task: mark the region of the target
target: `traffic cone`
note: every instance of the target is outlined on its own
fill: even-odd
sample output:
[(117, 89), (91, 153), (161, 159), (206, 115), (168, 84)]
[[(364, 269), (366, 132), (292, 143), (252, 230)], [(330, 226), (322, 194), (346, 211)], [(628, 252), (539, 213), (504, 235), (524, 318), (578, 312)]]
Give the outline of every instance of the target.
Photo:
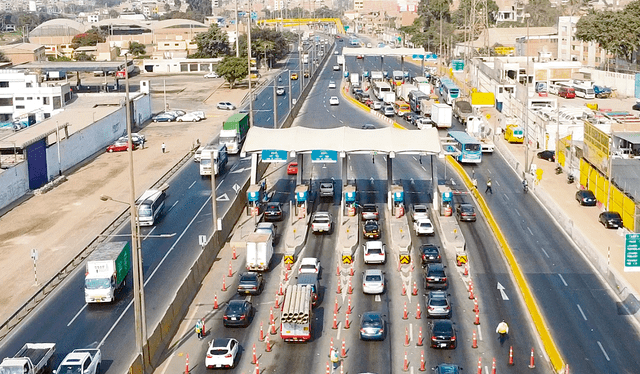
[(252, 359), (251, 364), (255, 364), (257, 362), (256, 347), (255, 343), (254, 342), (252, 349)]
[(287, 271), (290, 271), (291, 269), (291, 264), (287, 262), (285, 267)]
[(337, 323), (337, 314), (335, 313), (334, 312), (333, 321), (332, 329), (336, 329), (338, 328)]
[(418, 290), (416, 282), (414, 280), (412, 294), (413, 296), (417, 296), (418, 292)]
[(346, 358), (347, 355), (346, 350), (346, 342), (344, 338), (342, 340), (341, 350), (341, 354), (340, 354), (342, 358)]
[(223, 275), (222, 286), (222, 291), (226, 291), (227, 290), (225, 277)]
[(421, 304), (417, 303), (417, 309), (415, 317), (415, 319), (421, 319), (421, 312), (420, 305)]
[(271, 346), (269, 338), (269, 336), (267, 336), (265, 340), (266, 344), (265, 351), (267, 352), (271, 352)]
[(279, 296), (283, 295), (283, 292), (282, 283), (280, 282), (279, 286), (278, 295), (281, 295)]
[(334, 344), (333, 337), (331, 337), (330, 340), (330, 355), (331, 353), (334, 349)]
[(476, 325), (480, 325), (479, 314), (480, 313), (476, 312), (474, 324)]
[(470, 275), (469, 274), (469, 264), (467, 263), (466, 262), (463, 275), (466, 276)]
[(481, 357), (479, 357), (478, 362), (477, 370), (477, 374), (482, 374)]
[(471, 300), (475, 298), (473, 291), (473, 285), (470, 281), (469, 286), (469, 299)]
[(289, 280), (289, 275), (288, 271), (285, 271), (284, 280), (287, 281)]
[(491, 374), (496, 374), (496, 360), (497, 359), (493, 358), (492, 367)]
[(230, 260), (229, 265), (229, 269), (228, 276), (231, 278), (233, 275), (232, 267), (232, 263)]
[(340, 264), (338, 263), (337, 267), (336, 276), (340, 276), (341, 275), (340, 268)]
[(260, 330), (259, 337), (259, 341), (263, 341), (265, 337), (264, 334), (263, 326), (263, 322), (261, 320), (260, 325)]
[(260, 374), (259, 362), (256, 359), (255, 368), (255, 374)]
[(406, 288), (404, 282), (402, 286), (402, 291), (401, 295), (404, 296), (406, 295)]
[(418, 340), (416, 345), (418, 346), (422, 346), (423, 345), (422, 328), (423, 327), (419, 327), (419, 331)]
[(232, 259), (235, 260), (237, 259), (236, 249), (234, 245), (232, 248)]
[(405, 328), (405, 341), (404, 345), (407, 346), (409, 346), (410, 342), (408, 330), (408, 328)]
[(331, 374), (331, 369), (330, 364), (331, 363), (327, 362), (326, 367), (326, 374)]
[(403, 367), (403, 371), (407, 372), (409, 368), (408, 367), (408, 360), (407, 353), (405, 350), (404, 355), (404, 360)]
[(514, 365), (513, 354), (513, 348), (514, 347), (510, 346), (509, 357), (509, 363), (507, 364), (511, 365)]
[(187, 352), (186, 359), (185, 374), (188, 374), (189, 372), (189, 355)]
[(473, 331), (472, 344), (472, 348), (478, 348), (477, 341), (477, 335), (475, 330)]
[(479, 312), (478, 303), (477, 298), (472, 299), (474, 300), (474, 307), (473, 311), (477, 313)]
[(334, 313), (338, 313), (339, 309), (338, 303), (338, 299), (336, 296), (335, 300), (334, 309)]
[(354, 276), (354, 270), (353, 265), (352, 265), (349, 270), (349, 274), (350, 276)]
[(531, 352), (529, 368), (535, 368), (534, 357), (534, 349), (532, 346)]
[(269, 319), (270, 324), (273, 324), (274, 322), (273, 308), (271, 306), (270, 308), (270, 321)]
[(338, 280), (336, 293), (339, 294), (343, 293), (342, 292), (341, 286), (341, 282), (339, 278)]
[(414, 270), (414, 265), (413, 258), (411, 258), (410, 265), (410, 272), (413, 272)]
[(219, 307), (218, 303), (217, 294), (215, 294), (214, 297), (214, 304), (213, 309), (218, 309)]
[(340, 374), (344, 374), (344, 363), (342, 360), (340, 363)]
[(275, 335), (277, 333), (276, 328), (275, 322), (274, 320), (271, 324), (270, 329), (270, 333), (271, 335)]
[(352, 282), (351, 284), (351, 279), (349, 279), (347, 292), (348, 294), (352, 294), (353, 293)]
[(569, 364), (566, 364), (566, 365), (565, 369), (564, 374), (569, 374)]
[(348, 307), (346, 313), (347, 315), (352, 313), (351, 301), (351, 297), (349, 295), (348, 302)]
[(349, 314), (346, 314), (345, 320), (345, 324), (344, 328), (347, 329), (351, 328), (350, 327)]
[(424, 351), (421, 351), (420, 367), (419, 370), (422, 371), (426, 371), (424, 355)]
[(276, 293), (275, 300), (275, 308), (279, 309), (280, 307), (279, 301), (279, 297)]
[(402, 318), (406, 320), (407, 318), (408, 320), (407, 304), (405, 301), (404, 305), (403, 316)]

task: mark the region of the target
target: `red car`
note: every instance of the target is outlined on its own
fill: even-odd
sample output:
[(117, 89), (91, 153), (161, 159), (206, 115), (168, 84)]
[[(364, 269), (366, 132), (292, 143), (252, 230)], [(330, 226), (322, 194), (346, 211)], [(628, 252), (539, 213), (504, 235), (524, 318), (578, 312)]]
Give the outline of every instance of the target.
[(363, 59), (364, 57), (364, 56), (360, 54), (361, 55), (357, 55), (356, 58), (359, 59)]
[[(126, 142), (117, 142), (107, 147), (106, 151), (110, 153), (117, 152), (127, 151), (128, 149), (128, 143)], [(135, 151), (136, 147), (134, 144), (134, 149)]]
[(298, 171), (298, 163), (296, 162), (292, 162), (288, 165), (287, 170), (287, 174), (290, 175), (297, 175)]

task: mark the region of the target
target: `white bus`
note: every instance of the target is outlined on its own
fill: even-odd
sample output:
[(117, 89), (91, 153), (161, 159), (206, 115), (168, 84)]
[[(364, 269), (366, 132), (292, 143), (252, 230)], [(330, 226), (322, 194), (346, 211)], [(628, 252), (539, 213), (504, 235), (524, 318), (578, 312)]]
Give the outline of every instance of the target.
[[(380, 100), (391, 103), (395, 101), (395, 95), (393, 91), (390, 84), (386, 82), (375, 81), (373, 84), (373, 91), (375, 96)], [(393, 96), (393, 99), (390, 99), (390, 96)]]
[(150, 189), (144, 192), (136, 202), (137, 208), (137, 221), (140, 226), (151, 226), (155, 224), (159, 216), (160, 216), (165, 205), (166, 195), (165, 191), (170, 187), (166, 184), (157, 189)]
[(573, 84), (572, 87), (574, 88), (576, 96), (581, 98), (588, 99), (594, 99), (595, 97), (595, 92), (593, 88), (590, 86)]

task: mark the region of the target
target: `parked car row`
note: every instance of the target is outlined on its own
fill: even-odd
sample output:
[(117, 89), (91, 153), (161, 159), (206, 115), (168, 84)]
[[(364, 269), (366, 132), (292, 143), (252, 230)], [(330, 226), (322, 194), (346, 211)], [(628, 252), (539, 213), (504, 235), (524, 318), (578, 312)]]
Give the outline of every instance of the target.
[[(112, 144), (107, 147), (106, 151), (110, 153), (128, 151), (128, 139), (129, 139), (127, 135), (124, 136), (119, 138)], [(144, 147), (144, 143), (146, 142), (146, 136), (136, 133), (131, 133), (132, 139), (133, 151), (140, 147)]]
[(152, 120), (154, 122), (171, 122), (175, 121), (180, 122), (196, 122), (207, 118), (204, 111), (193, 111), (188, 113), (182, 110), (174, 110), (170, 111), (163, 112), (153, 117)]

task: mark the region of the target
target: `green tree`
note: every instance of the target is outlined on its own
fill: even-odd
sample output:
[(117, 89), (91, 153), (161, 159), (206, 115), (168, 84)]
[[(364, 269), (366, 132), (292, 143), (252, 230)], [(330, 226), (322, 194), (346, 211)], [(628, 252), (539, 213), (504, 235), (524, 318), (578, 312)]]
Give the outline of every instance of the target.
[(557, 7), (552, 7), (550, 0), (530, 0), (526, 6), (525, 4), (525, 12), (530, 13), (529, 24), (532, 27), (553, 27), (557, 24), (558, 18), (561, 14)]
[(253, 47), (256, 52), (255, 54), (258, 59), (258, 63), (259, 65), (263, 55), (268, 62), (270, 60), (265, 56), (272, 55), (276, 48), (275, 43), (271, 41), (259, 39), (254, 43)]
[(204, 20), (204, 17), (211, 15), (212, 9), (211, 4), (211, 0), (188, 0), (186, 1), (190, 8), (195, 14), (199, 14), (201, 16), (200, 20)]
[(69, 62), (73, 61), (72, 59), (62, 55), (56, 57), (52, 56), (48, 56), (48, 61), (52, 61), (57, 62), (55, 61), (65, 62)]
[(220, 29), (216, 24), (212, 24), (207, 32), (198, 34), (195, 39), (198, 46), (198, 52), (189, 57), (198, 58), (212, 58), (225, 56), (229, 54), (231, 50), (229, 45), (227, 33)]
[(246, 59), (241, 57), (232, 57), (226, 56), (216, 68), (216, 73), (227, 81), (232, 89), (233, 89), (236, 82), (245, 78), (248, 74), (248, 63)]
[(628, 5), (628, 7), (621, 11), (592, 11), (581, 17), (576, 26), (576, 32), (575, 37), (583, 41), (597, 43), (605, 50), (629, 61), (633, 60), (640, 44), (640, 5), (637, 1)]
[(78, 61), (91, 61), (95, 60), (95, 56), (90, 55), (86, 54), (88, 53), (82, 52), (75, 55), (75, 60)]
[(97, 28), (92, 28), (86, 32), (76, 35), (72, 40), (72, 47), (75, 49), (79, 47), (86, 46), (95, 46), (99, 43), (102, 43), (106, 41), (105, 37)]
[(109, 17), (110, 18), (114, 19), (119, 17), (119, 12), (113, 9), (110, 9), (108, 13)]
[(133, 54), (134, 56), (138, 56), (146, 54), (146, 49), (145, 45), (142, 44), (135, 41), (131, 41), (129, 44), (129, 53)]

